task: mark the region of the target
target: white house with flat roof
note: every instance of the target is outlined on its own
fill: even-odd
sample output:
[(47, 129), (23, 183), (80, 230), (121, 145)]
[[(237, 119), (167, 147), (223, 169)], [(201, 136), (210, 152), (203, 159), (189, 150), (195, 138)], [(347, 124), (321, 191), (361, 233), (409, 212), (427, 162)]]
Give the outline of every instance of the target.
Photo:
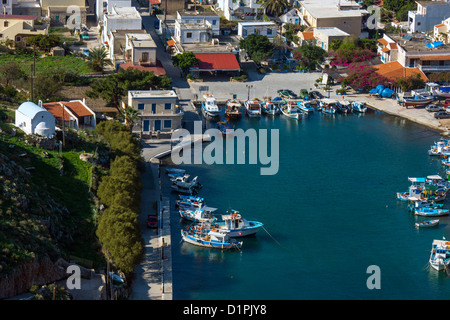
[(178, 96), (174, 90), (134, 90), (132, 91), (128, 91), (128, 106), (138, 111), (140, 116), (140, 131), (144, 134), (152, 134), (152, 132), (170, 132), (181, 127), (181, 122), (183, 115), (183, 113), (178, 104)]
[(142, 20), (141, 16), (135, 7), (113, 7), (111, 13), (105, 14), (104, 17), (103, 27), (102, 34), (102, 42), (109, 41), (110, 33), (114, 31), (121, 30), (137, 30), (142, 29)]
[(361, 31), (365, 17), (369, 15), (368, 11), (362, 8), (362, 6), (355, 1), (343, 0), (305, 0), (300, 2), (300, 12), (301, 24), (308, 27), (321, 28), (325, 28), (336, 27), (349, 34), (359, 37), (361, 36)]
[(315, 44), (323, 49), (327, 51), (329, 50), (329, 47), (333, 40), (342, 40), (346, 37), (350, 36), (351, 35), (335, 27), (330, 27), (332, 28), (314, 28), (313, 33), (315, 40)]
[(222, 11), (224, 15), (227, 20), (252, 21), (259, 21), (263, 18), (264, 10), (261, 3), (258, 2), (258, 0), (217, 0), (217, 5)]
[(152, 66), (156, 65), (156, 52), (157, 46), (151, 35), (147, 33), (127, 33), (125, 43), (125, 61), (130, 62), (135, 66), (141, 65), (148, 66)]
[(96, 0), (96, 12), (97, 22), (103, 21), (103, 19), (105, 14), (112, 13), (112, 8), (117, 7), (132, 7), (131, 0)]
[(416, 1), (417, 7), (415, 11), (408, 11), (408, 25), (409, 31), (413, 32), (426, 32), (433, 31), (435, 25), (439, 24), (444, 20), (450, 17), (450, 3), (443, 1)]
[(277, 34), (277, 25), (273, 22), (269, 21), (271, 22), (239, 22), (238, 25), (238, 36), (245, 38), (249, 35), (251, 34), (255, 34), (267, 36), (271, 41)]

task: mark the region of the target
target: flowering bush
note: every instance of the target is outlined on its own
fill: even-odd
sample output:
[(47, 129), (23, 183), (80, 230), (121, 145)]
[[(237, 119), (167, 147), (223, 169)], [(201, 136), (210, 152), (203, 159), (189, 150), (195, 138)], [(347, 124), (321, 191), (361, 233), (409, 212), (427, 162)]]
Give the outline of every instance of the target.
[(330, 53), (330, 56), (334, 59), (331, 63), (332, 66), (336, 65), (341, 66), (348, 66), (353, 63), (369, 61), (377, 55), (369, 49), (359, 48), (352, 50), (343, 48), (337, 50)]
[(390, 80), (385, 77), (378, 74), (373, 67), (365, 65), (361, 65), (351, 64), (346, 69), (347, 77), (338, 79), (344, 85), (348, 85), (356, 89), (361, 89), (367, 91), (375, 87), (380, 84), (387, 86), (390, 84)]

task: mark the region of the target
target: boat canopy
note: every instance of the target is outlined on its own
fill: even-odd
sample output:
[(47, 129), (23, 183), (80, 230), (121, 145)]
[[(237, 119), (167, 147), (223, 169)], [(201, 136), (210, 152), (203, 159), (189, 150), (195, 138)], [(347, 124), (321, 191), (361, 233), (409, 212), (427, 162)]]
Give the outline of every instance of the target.
[(424, 182), (422, 183), (426, 182), (426, 179), (425, 178), (421, 178), (409, 177), (408, 180), (412, 182)]
[(443, 180), (443, 178), (441, 176), (437, 175), (431, 175), (426, 177), (428, 178), (426, 179), (433, 180)]

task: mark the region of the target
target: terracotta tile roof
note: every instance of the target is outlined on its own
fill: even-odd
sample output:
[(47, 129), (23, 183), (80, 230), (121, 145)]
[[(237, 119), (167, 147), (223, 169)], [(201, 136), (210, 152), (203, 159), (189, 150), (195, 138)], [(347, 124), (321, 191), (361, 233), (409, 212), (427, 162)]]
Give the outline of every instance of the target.
[(154, 5), (161, 4), (161, 0), (149, 0), (150, 4)]
[(38, 17), (37, 16), (29, 15), (0, 15), (0, 19), (17, 19), (30, 20), (34, 20)]
[(392, 42), (388, 44), (390, 45), (389, 46), (391, 50), (398, 49), (397, 44), (397, 43)]
[(126, 69), (131, 68), (139, 70), (144, 71), (154, 72), (154, 74), (159, 76), (162, 75), (166, 75), (166, 72), (164, 68), (159, 60), (156, 61), (156, 66), (151, 67), (141, 66), (134, 66), (131, 62), (127, 62), (120, 65), (121, 68)]
[(235, 55), (231, 53), (220, 53), (216, 54), (194, 54), (199, 60), (199, 69), (202, 70), (239, 70), (240, 66), (237, 60)]
[(310, 40), (314, 39), (314, 37), (313, 32), (302, 32), (302, 33), (304, 40)]
[(441, 24), (433, 26), (439, 28), (441, 27), (444, 27), (446, 25), (444, 24)]
[[(53, 115), (56, 119), (61, 120), (63, 116), (63, 109), (61, 105), (57, 102), (52, 102), (48, 103), (43, 103), (43, 107)], [(64, 112), (64, 120), (66, 121), (70, 121), (73, 119), (72, 118), (69, 112)]]
[(62, 102), (73, 114), (79, 118), (81, 117), (94, 115), (93, 114), (90, 110), (85, 107), (81, 101), (74, 101), (70, 102)]
[(385, 47), (380, 51), (384, 52), (388, 52), (391, 50), (389, 48)]
[(387, 46), (388, 44), (387, 40), (383, 38), (379, 39), (378, 38), (378, 42), (382, 44), (384, 45), (382, 46)]
[(423, 61), (439, 61), (450, 60), (450, 55), (445, 55), (447, 56), (426, 56), (416, 57), (419, 59)]
[(416, 68), (406, 68), (401, 65), (397, 60), (393, 62), (385, 63), (386, 64), (375, 65), (374, 67), (377, 73), (391, 80), (397, 80), (406, 76), (407, 77), (417, 74), (419, 74), (424, 81), (428, 81), (428, 79), (424, 73), (420, 69)]

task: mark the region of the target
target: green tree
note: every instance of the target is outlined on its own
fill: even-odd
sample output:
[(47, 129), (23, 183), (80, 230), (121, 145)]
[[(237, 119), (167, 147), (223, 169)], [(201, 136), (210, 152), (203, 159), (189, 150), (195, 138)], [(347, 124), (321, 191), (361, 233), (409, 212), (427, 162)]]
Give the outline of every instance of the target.
[(111, 61), (108, 57), (108, 54), (104, 47), (98, 47), (89, 50), (89, 56), (87, 61), (86, 62), (89, 67), (94, 71), (99, 72), (103, 72), (106, 65), (112, 66), (113, 65)]
[(294, 53), (294, 59), (301, 62), (301, 65), (308, 70), (315, 70), (320, 63), (324, 62), (326, 55), (327, 57), (327, 52), (321, 48), (317, 46), (313, 45), (304, 45), (294, 50), (293, 55)]
[(5, 81), (6, 86), (8, 87), (10, 82), (11, 81), (15, 79), (20, 79), (25, 77), (26, 75), (25, 74), (18, 63), (14, 61), (11, 61), (5, 64), (1, 65), (0, 66), (0, 74), (1, 78)]
[(53, 47), (62, 45), (62, 41), (60, 37), (58, 35), (52, 34), (50, 35), (38, 35), (30, 37), (27, 41), (30, 45), (34, 46), (42, 50), (48, 51)]
[(42, 72), (37, 74), (33, 82), (34, 92), (34, 96), (44, 101), (46, 101), (58, 93), (62, 87), (62, 85), (59, 81), (55, 80), (52, 76), (46, 73)]
[(181, 54), (178, 54), (172, 57), (173, 64), (178, 67), (186, 74), (189, 72), (189, 68), (191, 67), (198, 66), (199, 62), (198, 58), (196, 58), (195, 54), (192, 52), (185, 52)]
[(171, 85), (171, 79), (166, 76), (156, 76), (153, 72), (136, 70), (132, 68), (125, 69), (119, 69), (118, 72), (101, 79), (96, 79), (91, 85), (91, 90), (87, 91), (87, 96), (94, 99), (101, 98), (106, 101), (107, 105), (115, 107), (119, 112), (121, 111), (120, 102), (123, 97), (127, 95), (128, 90), (168, 89)]
[(131, 130), (132, 130), (134, 124), (139, 118), (139, 111), (135, 109), (130, 106), (126, 106), (125, 108), (120, 109), (119, 120), (124, 121), (126, 126)]
[(241, 40), (239, 44), (240, 48), (245, 50), (252, 60), (258, 63), (269, 58), (273, 53), (274, 46), (267, 37), (263, 35), (252, 34)]
[(260, 0), (260, 2), (265, 10), (266, 13), (273, 16), (277, 17), (283, 14), (285, 10), (289, 7), (287, 0)]

